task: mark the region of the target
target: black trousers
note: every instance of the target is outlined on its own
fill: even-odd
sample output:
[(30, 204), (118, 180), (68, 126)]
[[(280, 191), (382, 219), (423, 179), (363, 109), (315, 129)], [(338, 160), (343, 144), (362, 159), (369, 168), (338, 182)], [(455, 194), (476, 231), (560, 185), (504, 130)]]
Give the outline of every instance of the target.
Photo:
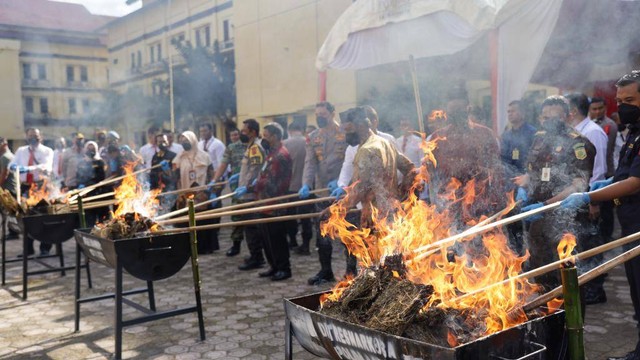
[[(248, 225), (242, 227), (244, 235), (250, 255), (250, 261), (255, 261), (260, 262), (264, 261), (263, 250), (263, 232), (259, 229), (258, 225)], [(246, 220), (259, 219), (261, 215), (253, 213), (254, 214), (248, 214), (242, 215), (242, 220)]]
[[(27, 254), (32, 254), (35, 252), (34, 249), (34, 241), (31, 237), (27, 237)], [(31, 187), (31, 185), (22, 183), (21, 186), (20, 184), (21, 188), (20, 190), (22, 195), (26, 195), (28, 194)], [(53, 245), (51, 244), (40, 243), (40, 244), (39, 248), (42, 253), (42, 251), (49, 252)], [(23, 234), (23, 236), (27, 236), (25, 235)]]
[(262, 233), (263, 244), (267, 260), (271, 268), (276, 271), (280, 271), (291, 272), (289, 247), (286, 236), (286, 226), (285, 222), (272, 222), (259, 225), (259, 227)]
[[(302, 237), (302, 246), (308, 248), (313, 234), (313, 223), (312, 219), (300, 219), (299, 221), (302, 231), (301, 235)], [(296, 237), (298, 230), (298, 220), (291, 220), (286, 222), (286, 230), (288, 238), (290, 243), (296, 243)], [(312, 204), (295, 207), (288, 208), (287, 215), (291, 215), (304, 214), (311, 213), (315, 211), (314, 207)], [(315, 197), (314, 195), (311, 196)]]
[[(621, 228), (621, 235), (624, 237), (640, 231), (640, 222), (637, 220), (640, 219), (640, 203), (633, 203), (631, 204), (623, 204), (616, 209)], [(630, 289), (630, 294), (636, 319), (640, 319), (640, 258), (636, 257), (625, 262), (625, 270)], [(624, 246), (624, 252), (640, 245), (640, 241), (636, 241)], [(635, 351), (640, 354), (640, 339), (636, 345)]]

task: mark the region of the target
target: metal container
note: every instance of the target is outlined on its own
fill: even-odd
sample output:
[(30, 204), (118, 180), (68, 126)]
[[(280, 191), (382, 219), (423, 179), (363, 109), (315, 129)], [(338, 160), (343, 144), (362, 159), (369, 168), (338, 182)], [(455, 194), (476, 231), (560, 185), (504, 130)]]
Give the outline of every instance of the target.
[(566, 345), (564, 331), (564, 312), (560, 311), (527, 322), (520, 325), (453, 348), (449, 348), (384, 333), (329, 317), (316, 311), (319, 307), (321, 293), (318, 293), (284, 300), (286, 319), (286, 359), (292, 359), (292, 337), (294, 336), (303, 348), (316, 356), (332, 359), (399, 359), (468, 360), (513, 359), (564, 359)]
[(35, 240), (45, 243), (52, 244), (58, 244), (68, 240), (74, 237), (74, 230), (80, 226), (79, 217), (77, 213), (59, 213), (57, 214), (29, 215), (23, 216), (19, 218), (23, 235)]

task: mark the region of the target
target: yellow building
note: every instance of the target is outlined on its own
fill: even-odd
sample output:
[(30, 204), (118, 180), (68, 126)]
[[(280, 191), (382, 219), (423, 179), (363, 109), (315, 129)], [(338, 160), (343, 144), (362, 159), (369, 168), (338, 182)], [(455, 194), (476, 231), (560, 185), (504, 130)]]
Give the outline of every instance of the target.
[[(109, 80), (110, 88), (122, 94), (132, 91), (140, 92), (146, 96), (155, 94), (158, 90), (154, 84), (154, 80), (159, 79), (165, 81), (169, 78), (169, 61), (175, 70), (185, 66), (185, 62), (172, 43), (176, 41), (190, 42), (193, 46), (211, 48), (217, 39), (222, 52), (234, 51), (233, 18), (234, 2), (230, 0), (157, 0), (155, 1), (145, 1), (142, 8), (126, 16), (114, 20), (106, 25), (110, 75)], [(126, 128), (125, 135), (136, 134), (136, 139), (139, 143), (149, 119), (125, 118), (122, 123)], [(170, 119), (166, 119), (165, 126), (169, 126)], [(224, 132), (219, 128), (217, 134)]]
[[(321, 94), (320, 77), (315, 67), (316, 55), (326, 36), (338, 17), (353, 2), (349, 0), (314, 0), (310, 1), (288, 0), (243, 0), (234, 2), (234, 12), (236, 43), (236, 81), (239, 121), (249, 118), (256, 118), (266, 122), (275, 120), (284, 125), (295, 119), (306, 121), (310, 124), (316, 124), (312, 115)], [(328, 70), (327, 75), (326, 87), (327, 100), (335, 104), (339, 112), (356, 104), (356, 79), (354, 71), (338, 71)]]
[(24, 129), (30, 127), (40, 128), (46, 140), (58, 136), (68, 136), (75, 131), (92, 132), (93, 128), (86, 123), (92, 115), (92, 107), (102, 99), (102, 90), (107, 87), (107, 51), (102, 34), (94, 31), (112, 18), (92, 15), (82, 5), (36, 0), (0, 0), (0, 86), (0, 135), (13, 140), (24, 140)]

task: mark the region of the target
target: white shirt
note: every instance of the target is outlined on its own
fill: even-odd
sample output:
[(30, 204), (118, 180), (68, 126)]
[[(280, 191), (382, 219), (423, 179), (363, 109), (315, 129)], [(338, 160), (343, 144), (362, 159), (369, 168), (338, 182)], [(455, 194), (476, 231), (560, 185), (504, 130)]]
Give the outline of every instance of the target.
[(212, 137), (207, 140), (200, 140), (198, 143), (198, 148), (208, 153), (210, 157), (213, 169), (217, 169), (222, 161), (224, 154), (226, 148), (223, 142), (212, 136)]
[[(352, 177), (354, 169), (353, 168), (353, 162), (359, 146), (358, 145), (354, 146), (348, 146), (345, 151), (345, 155), (338, 180), (338, 186), (343, 187), (348, 186), (351, 182)], [(393, 136), (384, 132), (378, 131), (377, 135), (383, 138), (393, 144), (395, 140)]]
[(575, 129), (590, 141), (594, 145), (596, 152), (592, 176), (589, 181), (590, 185), (599, 180), (604, 180), (607, 169), (606, 159), (608, 138), (606, 134), (602, 128), (588, 117), (587, 117), (575, 126)]
[[(28, 172), (34, 175), (34, 181), (39, 181), (52, 172), (53, 160), (53, 150), (46, 146), (40, 144), (33, 150), (35, 163), (36, 164), (29, 166), (30, 153), (29, 146), (23, 146), (18, 148), (13, 159), (10, 164), (10, 166), (14, 164), (25, 167), (30, 171)], [(24, 173), (20, 175), (20, 182), (26, 182), (27, 175), (28, 174)]]
[(62, 154), (64, 150), (55, 149), (53, 153), (53, 162), (52, 169), (53, 177), (55, 180), (63, 178), (62, 177), (62, 171), (61, 164)]
[[(422, 143), (422, 139), (416, 135), (412, 134), (408, 136), (406, 134), (395, 139), (395, 144), (399, 152), (400, 152), (409, 158), (413, 162), (416, 167), (420, 167), (423, 156), (424, 158), (424, 153), (422, 149), (420, 149), (420, 144)], [(406, 138), (406, 144), (404, 143)]]
[(184, 151), (184, 149), (181, 145), (174, 142), (169, 146), (168, 150), (178, 155)]
[(144, 164), (145, 168), (150, 168), (151, 166), (153, 157), (156, 153), (158, 149), (157, 146), (149, 143), (146, 144), (139, 149), (139, 153), (142, 157)]

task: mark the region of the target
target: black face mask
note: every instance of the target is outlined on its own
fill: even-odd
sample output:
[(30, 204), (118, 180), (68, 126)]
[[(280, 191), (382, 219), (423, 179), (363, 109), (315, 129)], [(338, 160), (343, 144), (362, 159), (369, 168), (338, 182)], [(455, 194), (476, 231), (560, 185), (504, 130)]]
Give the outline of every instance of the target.
[(192, 146), (190, 142), (185, 142), (181, 144), (184, 150), (186, 151), (190, 151), (192, 148)]
[(250, 140), (249, 136), (245, 134), (240, 134), (239, 137), (240, 141), (245, 144), (249, 142)]
[(353, 146), (358, 146), (360, 143), (360, 139), (359, 135), (355, 132), (350, 132), (352, 133), (346, 133), (345, 140), (348, 145)]
[(542, 128), (549, 133), (553, 134), (557, 134), (558, 133), (563, 129), (564, 123), (560, 118), (552, 118), (550, 119), (545, 120), (542, 124)]
[(164, 152), (165, 150), (166, 152), (168, 148), (167, 145), (163, 144), (160, 144), (159, 147), (160, 150)]
[(82, 147), (84, 143), (84, 141), (82, 140), (76, 140), (76, 142), (75, 143), (78, 148)]
[(91, 158), (94, 158), (96, 154), (96, 152), (87, 152), (86, 155)]
[(27, 140), (28, 144), (34, 147), (38, 145), (39, 142), (37, 138), (30, 138), (28, 139)]
[(262, 140), (261, 144), (263, 148), (266, 152), (270, 152), (269, 151), (271, 148), (271, 146), (269, 142), (263, 139), (263, 142)]
[(328, 124), (328, 119), (324, 117), (320, 116), (317, 116), (316, 119), (317, 124), (319, 128), (325, 128)]
[(621, 123), (627, 125), (633, 125), (637, 124), (640, 117), (640, 108), (637, 106), (624, 103), (618, 106), (618, 112), (620, 119)]

